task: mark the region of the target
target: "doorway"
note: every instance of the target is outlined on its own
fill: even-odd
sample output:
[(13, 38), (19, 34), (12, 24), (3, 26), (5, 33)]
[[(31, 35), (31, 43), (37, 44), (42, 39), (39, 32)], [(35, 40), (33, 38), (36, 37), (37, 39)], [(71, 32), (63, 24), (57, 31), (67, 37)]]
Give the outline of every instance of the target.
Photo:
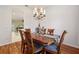
[(13, 19), (12, 22), (12, 42), (22, 41), (21, 40), (20, 35), (18, 30), (20, 29), (24, 29), (24, 21), (25, 20), (21, 19), (16, 20), (18, 19)]

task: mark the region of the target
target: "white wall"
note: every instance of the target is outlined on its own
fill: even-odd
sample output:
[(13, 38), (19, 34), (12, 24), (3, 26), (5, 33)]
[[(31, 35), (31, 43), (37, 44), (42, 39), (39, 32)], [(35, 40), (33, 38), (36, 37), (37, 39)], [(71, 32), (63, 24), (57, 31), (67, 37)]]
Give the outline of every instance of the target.
[[(12, 30), (12, 25), (11, 22), (12, 22), (12, 19), (23, 19), (23, 16), (24, 16), (24, 9), (23, 8), (24, 8), (23, 6), (8, 6), (8, 5), (4, 5), (4, 6), (2, 5), (2, 6), (0, 6), (0, 46), (8, 44), (18, 41), (18, 40), (14, 39), (12, 40), (12, 31), (11, 31)], [(12, 16), (13, 16), (13, 17)], [(19, 40), (20, 40), (20, 39)]]
[(34, 33), (34, 31), (37, 25), (37, 21), (33, 18), (33, 14), (32, 9), (26, 8), (25, 7), (24, 16), (24, 27), (27, 28), (31, 28)]
[(77, 27), (78, 33), (77, 31), (78, 36), (77, 34), (78, 38), (78, 42), (77, 40), (79, 46), (79, 6), (77, 12), (78, 10), (78, 14), (77, 16), (78, 18), (77, 23)]
[(11, 42), (11, 10), (10, 12), (9, 6), (0, 6), (0, 46), (3, 45), (7, 44)]
[[(50, 28), (55, 28), (55, 33), (60, 34), (62, 34), (60, 33), (64, 30), (68, 30), (66, 31), (68, 32), (65, 38), (64, 43), (65, 44), (72, 46), (77, 47), (79, 48), (78, 43), (79, 39), (78, 38), (78, 32), (77, 25), (78, 27), (78, 22), (77, 22), (79, 18), (78, 17), (78, 12), (79, 14), (78, 8), (79, 6), (48, 6), (50, 7), (46, 9), (46, 16), (45, 20), (41, 22), (41, 25), (46, 27), (47, 28), (52, 27)], [(34, 19), (32, 14), (32, 10), (31, 10), (27, 8), (28, 10), (25, 14), (24, 18), (25, 20), (25, 28), (30, 27), (28, 28), (32, 28), (33, 32), (34, 30), (37, 25), (37, 23)]]
[[(7, 6), (4, 5), (4, 6), (3, 5), (2, 6), (0, 6), (0, 46), (12, 43), (12, 32), (11, 32), (12, 29), (11, 27), (12, 27), (11, 21), (12, 22), (12, 16), (14, 17), (13, 19), (15, 19), (15, 18), (18, 19), (18, 17), (22, 19), (21, 17), (19, 17), (20, 15), (19, 15), (17, 18), (13, 16), (13, 14), (12, 13), (15, 12), (17, 15), (18, 13), (21, 14), (22, 12), (19, 11), (17, 13), (14, 11), (18, 9), (18, 7), (21, 8), (18, 6), (18, 7), (15, 6), (9, 6), (7, 5)], [(20, 11), (21, 9), (19, 9)], [(23, 14), (21, 15), (22, 16)], [(14, 7), (15, 7), (15, 8)], [(17, 9), (16, 8), (17, 8)], [(20, 13), (19, 13), (20, 12)]]
[[(68, 32), (66, 37), (64, 41), (64, 44), (71, 45), (72, 46), (79, 47), (78, 45), (78, 41), (77, 34), (78, 36), (77, 31), (78, 33), (77, 25), (77, 21), (79, 18), (77, 17), (78, 13), (77, 8), (78, 10), (77, 6), (52, 6), (52, 7), (48, 9), (47, 16), (47, 18), (45, 22), (44, 21), (42, 25), (46, 26), (50, 25), (49, 26), (52, 25), (50, 26), (54, 27), (56, 32), (54, 33), (60, 34), (63, 30), (67, 30), (67, 32)], [(49, 10), (50, 10), (50, 11), (49, 12)], [(47, 25), (46, 24), (47, 22)]]

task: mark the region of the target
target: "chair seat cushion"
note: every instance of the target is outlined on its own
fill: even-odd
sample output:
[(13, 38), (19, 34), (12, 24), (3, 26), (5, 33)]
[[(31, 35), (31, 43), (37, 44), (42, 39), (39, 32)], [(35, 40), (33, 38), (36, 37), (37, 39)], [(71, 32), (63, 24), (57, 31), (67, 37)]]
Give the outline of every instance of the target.
[(50, 45), (45, 47), (46, 50), (55, 51), (57, 51), (57, 47), (56, 44), (52, 44)]

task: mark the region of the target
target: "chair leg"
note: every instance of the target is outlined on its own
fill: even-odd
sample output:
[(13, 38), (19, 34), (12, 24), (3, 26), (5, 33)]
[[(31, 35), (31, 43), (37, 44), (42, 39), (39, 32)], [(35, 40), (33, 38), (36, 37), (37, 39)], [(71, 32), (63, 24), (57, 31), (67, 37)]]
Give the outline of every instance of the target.
[(23, 44), (21, 44), (21, 52), (24, 53), (25, 49), (25, 45)]
[(46, 50), (44, 48), (44, 54), (46, 54)]
[(25, 52), (25, 45), (23, 45), (23, 55)]
[(46, 54), (46, 52), (45, 48), (43, 48), (42, 53), (45, 54)]
[(21, 45), (21, 52), (23, 52), (23, 45)]
[(62, 51), (57, 51), (57, 54), (60, 54), (61, 52)]

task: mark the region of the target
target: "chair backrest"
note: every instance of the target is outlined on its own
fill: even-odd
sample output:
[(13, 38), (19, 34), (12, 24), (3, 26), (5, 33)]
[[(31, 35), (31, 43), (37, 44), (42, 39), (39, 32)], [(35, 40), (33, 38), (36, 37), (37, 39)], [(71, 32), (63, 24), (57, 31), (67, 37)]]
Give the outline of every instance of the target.
[(46, 29), (44, 29), (44, 34), (46, 34)]
[(25, 29), (25, 36), (26, 40), (30, 41), (28, 42), (31, 43), (31, 29)]
[(29, 29), (25, 29), (26, 31), (31, 32), (31, 29), (27, 28)]
[(48, 29), (47, 32), (47, 34), (52, 35), (54, 34), (54, 29)]
[(27, 42), (27, 45), (31, 47), (32, 48), (32, 52), (34, 52), (34, 47), (33, 40), (31, 36), (31, 31), (26, 31), (24, 32), (25, 34), (25, 38)]
[(61, 45), (67, 32), (68, 31), (64, 30), (60, 38), (60, 41), (58, 45), (58, 50), (60, 50)]
[(28, 40), (29, 43), (31, 43), (31, 33), (28, 31), (23, 32), (25, 33), (25, 40)]
[(46, 29), (41, 29), (41, 34), (46, 34)]
[(22, 43), (25, 39), (24, 35), (24, 31), (23, 30), (19, 30), (22, 41)]

